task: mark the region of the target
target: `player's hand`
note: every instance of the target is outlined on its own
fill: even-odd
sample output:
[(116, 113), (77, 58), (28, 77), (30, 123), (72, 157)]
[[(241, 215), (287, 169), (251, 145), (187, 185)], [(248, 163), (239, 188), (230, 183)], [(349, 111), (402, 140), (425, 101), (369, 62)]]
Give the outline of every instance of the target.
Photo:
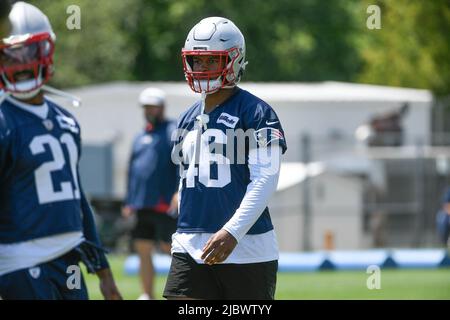
[(100, 290), (105, 300), (122, 300), (122, 297), (117, 287), (113, 278), (113, 276), (110, 269), (109, 268), (107, 269), (103, 269), (97, 272), (97, 276), (99, 277), (100, 283)]
[(178, 210), (178, 192), (176, 192), (173, 196), (171, 200), (170, 206), (168, 211), (171, 212), (177, 212)]
[(221, 229), (213, 235), (211, 237), (207, 242), (202, 250), (203, 252), (201, 259), (203, 259), (206, 264), (211, 265), (225, 261), (237, 245), (237, 241), (230, 233), (223, 229)]
[(167, 214), (171, 217), (175, 219), (178, 217), (178, 192), (174, 194), (171, 200), (170, 206), (167, 212)]
[(133, 215), (135, 211), (130, 207), (129, 206), (125, 206), (123, 207), (122, 208), (122, 215), (124, 218), (128, 218)]

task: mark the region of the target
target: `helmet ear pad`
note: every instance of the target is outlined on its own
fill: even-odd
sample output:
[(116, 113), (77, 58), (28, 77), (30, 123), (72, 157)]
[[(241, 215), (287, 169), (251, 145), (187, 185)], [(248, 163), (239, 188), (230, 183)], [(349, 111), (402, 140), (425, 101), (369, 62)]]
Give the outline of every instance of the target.
[(242, 61), (244, 61), (244, 55), (243, 57), (241, 52), (243, 51), (238, 48), (234, 48), (230, 50), (229, 59), (230, 61), (227, 67), (228, 70), (226, 76), (227, 84), (230, 85), (234, 85), (239, 82), (241, 78), (244, 73), (245, 66), (247, 63)]

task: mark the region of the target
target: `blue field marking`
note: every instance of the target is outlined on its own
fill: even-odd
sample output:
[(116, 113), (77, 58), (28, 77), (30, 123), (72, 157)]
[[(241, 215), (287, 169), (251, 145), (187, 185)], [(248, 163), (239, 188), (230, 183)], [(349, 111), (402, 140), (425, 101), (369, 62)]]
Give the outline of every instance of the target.
[(445, 250), (437, 249), (401, 249), (392, 251), (392, 257), (396, 262), (400, 268), (436, 268), (440, 267), (442, 262), (447, 257), (447, 253)]
[(322, 252), (312, 252), (310, 253), (280, 253), (279, 264), (278, 270), (281, 272), (291, 272), (306, 271), (329, 270), (334, 269), (334, 265), (327, 259), (327, 254)]
[[(365, 270), (372, 265), (376, 265), (382, 268), (421, 268), (419, 269), (450, 267), (450, 258), (448, 252), (444, 249), (390, 249), (388, 250), (379, 249), (375, 250), (345, 251), (295, 252), (280, 252), (278, 272), (312, 272), (324, 270)], [(167, 274), (169, 270), (171, 259), (169, 255), (156, 254), (152, 257), (156, 273), (163, 274)], [(137, 255), (131, 255), (125, 260), (124, 269), (125, 274), (132, 275), (138, 274), (139, 268), (139, 259)]]
[(338, 251), (330, 252), (328, 256), (331, 263), (339, 270), (355, 270), (366, 269), (373, 264), (382, 268), (393, 268), (397, 267), (396, 263), (391, 257), (389, 251), (385, 250), (373, 250), (369, 251)]

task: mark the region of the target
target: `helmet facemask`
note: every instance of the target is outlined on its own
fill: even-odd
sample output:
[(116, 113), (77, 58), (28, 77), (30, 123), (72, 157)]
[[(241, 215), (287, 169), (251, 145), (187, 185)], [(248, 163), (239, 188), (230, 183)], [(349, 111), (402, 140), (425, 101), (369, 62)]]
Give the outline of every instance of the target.
[[(228, 50), (182, 50), (182, 54), (183, 66), (186, 79), (189, 85), (193, 91), (198, 93), (205, 92), (209, 94), (216, 92), (222, 88), (234, 87), (239, 77), (235, 73), (235, 65), (237, 60), (241, 58), (238, 48), (232, 48)], [(214, 70), (202, 70), (200, 71), (194, 70), (194, 57), (204, 57), (206, 56), (216, 57), (218, 61), (218, 68)]]
[(17, 36), (12, 36), (4, 40), (0, 47), (0, 88), (12, 93), (16, 97), (25, 99), (30, 98), (36, 95), (41, 87), (50, 79), (53, 73), (53, 63), (54, 43), (50, 34), (45, 32), (31, 35)]

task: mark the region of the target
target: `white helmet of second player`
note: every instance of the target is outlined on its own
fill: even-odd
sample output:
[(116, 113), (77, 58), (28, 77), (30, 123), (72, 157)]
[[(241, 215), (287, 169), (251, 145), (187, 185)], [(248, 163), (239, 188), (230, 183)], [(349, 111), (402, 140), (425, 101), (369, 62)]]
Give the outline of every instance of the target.
[(5, 38), (0, 45), (0, 87), (6, 91), (19, 98), (31, 98), (37, 94), (42, 86), (50, 79), (53, 73), (53, 57), (55, 36), (49, 21), (45, 14), (33, 5), (20, 1), (14, 4), (9, 15), (9, 19), (11, 26), (11, 31), (9, 37)]
[(139, 101), (139, 105), (144, 106), (150, 105), (155, 106), (161, 106), (161, 107), (165, 105), (166, 94), (163, 90), (156, 88), (150, 87), (145, 89), (140, 93), (138, 101)]
[[(239, 82), (247, 63), (245, 60), (245, 39), (241, 32), (232, 21), (221, 17), (210, 17), (202, 20), (191, 29), (187, 37), (182, 53), (184, 72), (189, 85), (193, 91), (211, 93), (215, 92), (222, 88), (228, 88), (233, 87)], [(202, 71), (194, 70), (193, 65), (193, 60), (195, 56), (215, 56), (219, 58), (219, 69), (215, 70)]]

